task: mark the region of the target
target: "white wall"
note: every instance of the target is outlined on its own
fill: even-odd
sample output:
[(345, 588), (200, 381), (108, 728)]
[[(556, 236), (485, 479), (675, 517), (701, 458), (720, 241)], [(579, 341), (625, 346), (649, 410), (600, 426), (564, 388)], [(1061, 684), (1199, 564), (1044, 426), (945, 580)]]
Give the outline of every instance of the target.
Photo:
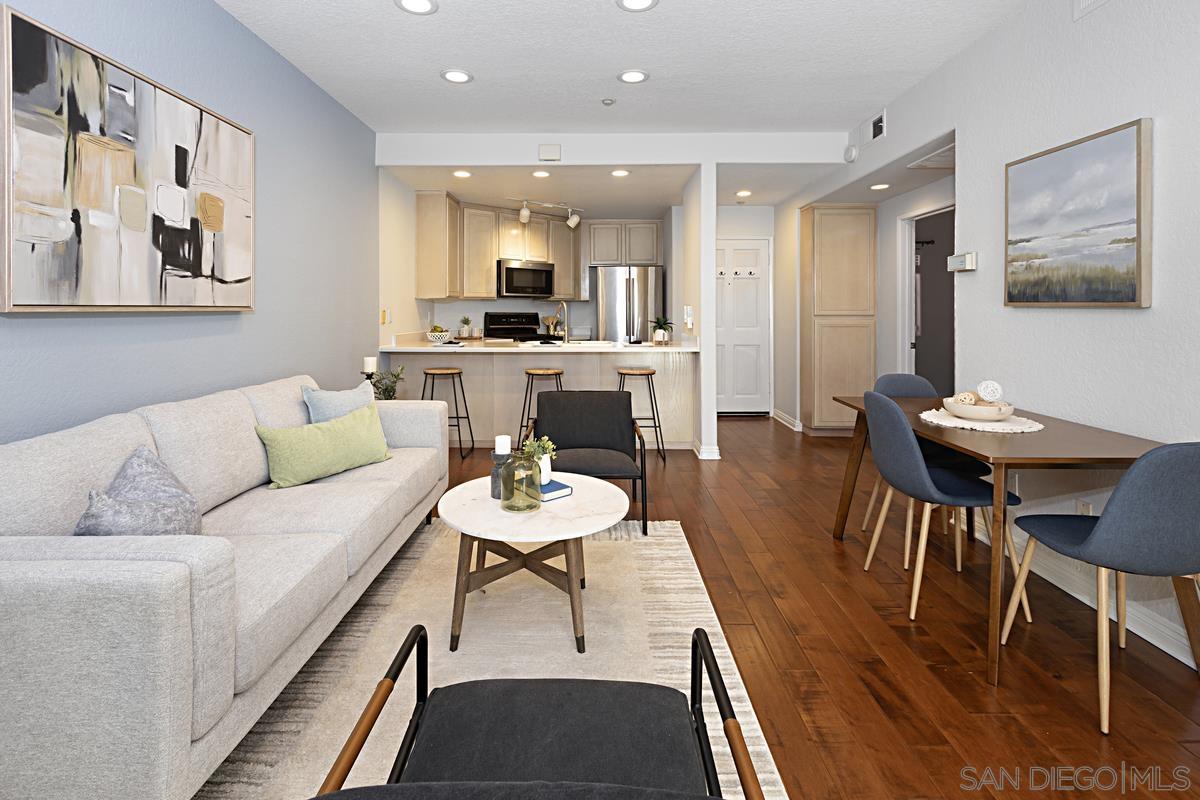
[(675, 325), (674, 336), (678, 338), (692, 335), (684, 330), (682, 321), (683, 293), (683, 206), (672, 206), (662, 219), (663, 254), (668, 286), (667, 313)]
[[(842, 168), (794, 201), (817, 198), (952, 130), (956, 131), (956, 250), (979, 252), (979, 272), (956, 276), (956, 371), (960, 385), (969, 386), (984, 378), (998, 379), (1014, 402), (1056, 416), (1165, 441), (1200, 440), (1200, 422), (1186, 399), (1200, 394), (1200, 370), (1195, 369), (1200, 336), (1195, 317), (1200, 275), (1195, 265), (1200, 246), (1200, 227), (1195, 224), (1196, 188), (1200, 183), (1200, 152), (1194, 141), (1200, 118), (1194, 87), (1200, 64), (1195, 34), (1200, 28), (1200, 4), (1190, 0), (1112, 0), (1075, 23), (1068, 1), (1028, 3), (1024, 10), (888, 106), (889, 137), (867, 149), (857, 163)], [(1097, 310), (1006, 308), (1003, 304), (1004, 217), (1004, 163), (1142, 116), (1154, 118), (1153, 306), (1148, 309)], [(1183, 660), (1191, 662), (1169, 582), (1163, 579), (1131, 579), (1129, 627)], [(1027, 471), (1017, 475), (1024, 511), (1074, 511), (1074, 494), (1089, 491), (1094, 500), (1105, 494), (1091, 488), (1116, 478), (1116, 474), (1073, 475)], [(1090, 602), (1094, 592), (1093, 570), (1041, 549), (1034, 569)]]
[(902, 262), (906, 242), (904, 221), (945, 208), (954, 204), (954, 176), (952, 175), (880, 203), (877, 209), (877, 354), (876, 358), (877, 374), (909, 371), (908, 356), (912, 330), (913, 282), (905, 273), (905, 266)]
[(786, 203), (774, 208), (774, 262), (772, 266), (773, 298), (773, 371), (774, 401), (773, 416), (794, 430), (800, 430), (799, 390), (800, 370), (799, 327), (799, 216), (796, 208)]
[(717, 238), (770, 238), (774, 236), (774, 206), (737, 205), (722, 205), (717, 207)]
[(425, 329), (429, 323), (429, 302), (415, 299), (415, 193), (409, 185), (385, 169), (379, 169), (379, 223), (380, 233), (379, 276), (380, 308), (389, 311), (390, 323), (380, 323), (380, 345), (391, 345), (394, 335), (417, 332)]

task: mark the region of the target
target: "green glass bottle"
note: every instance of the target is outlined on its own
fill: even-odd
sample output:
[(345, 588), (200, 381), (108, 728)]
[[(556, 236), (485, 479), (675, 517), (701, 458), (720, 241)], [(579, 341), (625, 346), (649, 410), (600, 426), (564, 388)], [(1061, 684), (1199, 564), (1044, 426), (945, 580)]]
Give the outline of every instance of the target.
[(501, 487), (501, 509), (514, 513), (527, 513), (537, 510), (540, 506), (540, 469), (536, 460), (515, 452), (510, 459), (500, 467)]

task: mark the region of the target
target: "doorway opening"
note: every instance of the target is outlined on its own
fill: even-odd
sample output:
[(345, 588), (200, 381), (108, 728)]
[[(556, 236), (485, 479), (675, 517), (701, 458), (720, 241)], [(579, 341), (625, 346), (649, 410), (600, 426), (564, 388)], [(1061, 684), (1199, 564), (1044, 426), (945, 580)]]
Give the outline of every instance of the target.
[(955, 211), (950, 208), (915, 218), (912, 222), (912, 319), (910, 349), (912, 357), (909, 366), (915, 374), (926, 377), (943, 396), (952, 396), (955, 385), (955, 287), (954, 274), (947, 270), (946, 259), (954, 253)]

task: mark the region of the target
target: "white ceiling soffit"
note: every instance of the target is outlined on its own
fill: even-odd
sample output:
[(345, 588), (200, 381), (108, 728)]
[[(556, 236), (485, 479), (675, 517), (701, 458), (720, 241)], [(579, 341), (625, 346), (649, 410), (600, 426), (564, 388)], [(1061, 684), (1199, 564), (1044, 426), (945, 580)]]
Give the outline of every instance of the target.
[(956, 156), (955, 143), (951, 143), (915, 160), (906, 166), (911, 169), (955, 169), (955, 160)]
[[(518, 209), (521, 204), (507, 199), (513, 197), (567, 204), (583, 208), (583, 219), (619, 218), (662, 218), (671, 206), (682, 204), (683, 189), (697, 169), (695, 165), (636, 165), (627, 167), (631, 174), (621, 178), (613, 177), (610, 172), (619, 166), (559, 166), (548, 164), (533, 166), (472, 166), (468, 165), (393, 167), (384, 168), (414, 189), (445, 189), (464, 202)], [(531, 206), (533, 211), (566, 217), (566, 211)], [(471, 172), (470, 178), (456, 178), (452, 174), (457, 169)], [(535, 178), (532, 174), (536, 169), (550, 172), (549, 178)]]
[[(821, 198), (821, 202), (852, 203), (878, 203), (936, 181), (953, 174), (954, 133), (950, 132), (919, 148), (910, 152)], [(914, 166), (930, 158), (932, 164), (947, 163), (945, 155), (948, 151), (950, 155), (948, 162), (950, 167), (925, 166), (919, 167)], [(887, 184), (889, 188), (882, 190), (871, 190), (871, 185)]]
[[(776, 205), (791, 196), (810, 183), (836, 170), (839, 166), (828, 164), (719, 164), (717, 170), (717, 201), (721, 206), (742, 203), (749, 205)], [(746, 190), (753, 192), (748, 198), (738, 198), (735, 192)]]
[[(626, 13), (612, 0), (440, 0), (438, 13), (422, 16), (402, 12), (391, 0), (347, 0), (301, 3), (290, 0), (217, 0), (227, 10), (377, 132), (844, 131), (874, 113), (1018, 10), (1026, 0), (857, 0), (851, 4), (826, 0), (772, 0), (752, 3), (723, 0), (663, 0), (644, 13)], [(647, 71), (651, 78), (640, 86), (619, 83), (617, 74), (632, 67)], [(471, 71), (474, 81), (454, 86), (439, 76), (450, 67)]]

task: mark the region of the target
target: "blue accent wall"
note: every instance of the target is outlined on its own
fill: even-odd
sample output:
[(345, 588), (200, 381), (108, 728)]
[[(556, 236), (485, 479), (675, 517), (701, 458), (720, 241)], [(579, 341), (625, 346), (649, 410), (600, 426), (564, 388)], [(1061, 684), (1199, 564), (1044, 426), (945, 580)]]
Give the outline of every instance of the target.
[(252, 130), (256, 136), (256, 311), (244, 313), (212, 313), (0, 315), (0, 443), (33, 436), (148, 403), (174, 400), (299, 373), (311, 374), (321, 385), (339, 389), (360, 380), (361, 357), (377, 351), (375, 316), (378, 302), (378, 183), (374, 157), (374, 133), (315, 84), (211, 0), (18, 0), (12, 7)]

